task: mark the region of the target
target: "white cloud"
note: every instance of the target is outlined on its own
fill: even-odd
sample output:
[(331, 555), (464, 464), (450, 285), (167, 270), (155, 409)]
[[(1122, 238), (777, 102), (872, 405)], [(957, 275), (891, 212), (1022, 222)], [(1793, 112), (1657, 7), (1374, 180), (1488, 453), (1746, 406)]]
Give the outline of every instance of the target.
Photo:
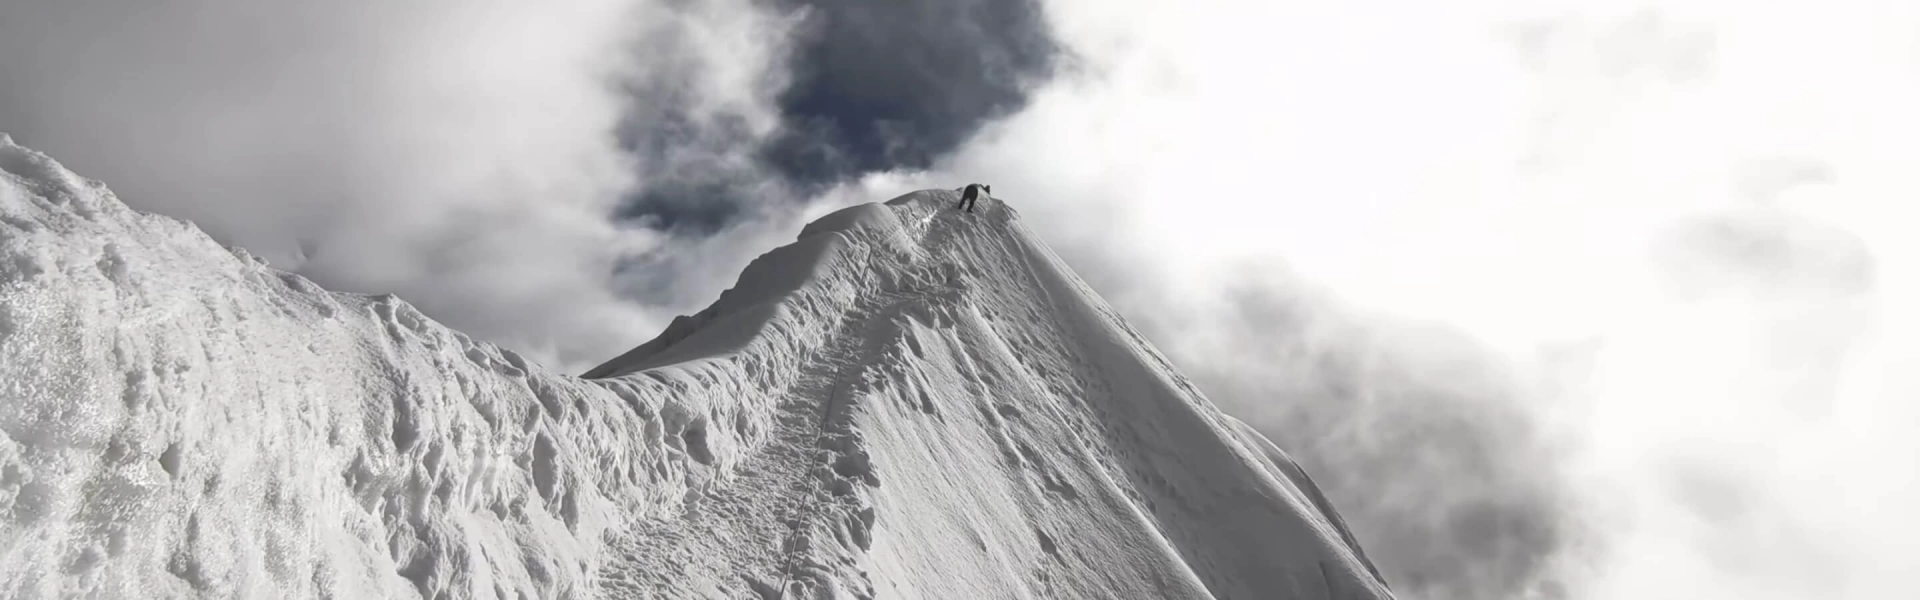
[(1920, 141), (1919, 8), (1896, 2), (1430, 3), (1055, 2), (1046, 4), (1064, 43), (1081, 55), (1070, 75), (1038, 91), (1034, 105), (986, 132), (940, 167), (949, 174), (993, 183), (1064, 247), (1107, 273), (1102, 284), (1136, 316), (1173, 314), (1185, 337), (1228, 340), (1185, 345), (1183, 361), (1218, 365), (1264, 343), (1218, 300), (1254, 264), (1285, 264), (1266, 276), (1294, 288), (1293, 273), (1366, 313), (1450, 323), (1491, 344), (1542, 387), (1509, 407), (1575, 444), (1559, 467), (1563, 493), (1581, 499), (1569, 525), (1591, 536), (1572, 546), (1574, 597), (1880, 597), (1897, 593), (1895, 574), (1920, 569), (1919, 524), (1896, 508), (1914, 504), (1911, 392), (1915, 391), (1915, 245), (1905, 233)]
[[(1383, 427), (1438, 415), (1466, 415), (1501, 448), (1535, 449), (1537, 432), (1563, 432), (1576, 451), (1538, 480), (1507, 473), (1536, 459), (1479, 466), (1516, 495), (1548, 483), (1581, 502), (1571, 515), (1595, 543), (1575, 546), (1574, 597), (1882, 597), (1916, 567), (1920, 524), (1899, 509), (1920, 499), (1910, 475), (1920, 335), (1920, 251), (1909, 232), (1920, 148), (1919, 9), (1900, 2), (1342, 2), (1048, 0), (1048, 22), (1076, 58), (1019, 113), (992, 125), (929, 173), (874, 174), (804, 203), (737, 151), (779, 127), (770, 102), (785, 81), (776, 66), (795, 20), (745, 0), (693, 3), (609, 1), (239, 4), (198, 1), (26, 0), (0, 9), (0, 129), (117, 189), (131, 204), (192, 219), (220, 236), (335, 286), (399, 293), (455, 327), (573, 368), (619, 352), (729, 284), (738, 267), (826, 209), (918, 188), (990, 182), (1136, 319), (1162, 321), (1191, 335), (1167, 344), (1186, 362), (1216, 364), (1254, 389), (1275, 384), (1245, 352), (1362, 352), (1360, 373), (1386, 365), (1421, 367), (1393, 385), (1445, 389), (1446, 394), (1389, 394), (1341, 417)], [(691, 240), (608, 219), (620, 199), (683, 174), (717, 172), (769, 198), (719, 235)], [(1250, 274), (1255, 288), (1289, 290), (1303, 319), (1378, 314), (1457, 325), (1513, 359), (1507, 366), (1455, 360), (1458, 345), (1344, 321), (1306, 329), (1358, 341), (1285, 346), (1229, 310)], [(1364, 436), (1327, 449), (1374, 460), (1407, 449)], [(617, 258), (652, 251), (647, 275), (611, 275)], [(628, 154), (618, 138), (623, 118), (637, 120), (638, 146), (665, 150)], [(1463, 504), (1475, 499), (1438, 477), (1429, 497)], [(624, 285), (659, 291), (644, 307), (616, 297)], [(1443, 515), (1380, 513), (1418, 528)], [(1500, 386), (1539, 381), (1543, 392), (1519, 396)], [(1327, 309), (1307, 283), (1355, 309)], [(1501, 367), (1541, 369), (1500, 383)]]
[(112, 187), (132, 205), (194, 220), (215, 235), (338, 289), (399, 293), (433, 316), (470, 333), (529, 352), (544, 362), (572, 369), (615, 354), (651, 334), (674, 307), (644, 307), (622, 299), (611, 274), (616, 258), (669, 244), (660, 234), (610, 219), (619, 202), (680, 165), (629, 155), (618, 136), (624, 117), (653, 118), (672, 108), (706, 126), (729, 118), (761, 136), (773, 125), (766, 101), (780, 83), (775, 65), (786, 22), (741, 0), (684, 5), (634, 0), (570, 0), (533, 4), (499, 1), (232, 3), (195, 0), (125, 3), (90, 0), (27, 0), (0, 9), (0, 127)]

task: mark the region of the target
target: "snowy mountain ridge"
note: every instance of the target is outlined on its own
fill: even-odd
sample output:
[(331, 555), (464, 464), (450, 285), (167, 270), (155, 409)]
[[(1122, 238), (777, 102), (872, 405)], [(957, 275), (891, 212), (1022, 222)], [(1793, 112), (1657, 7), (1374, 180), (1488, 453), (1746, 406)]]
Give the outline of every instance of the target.
[(936, 189), (838, 211), (807, 226), (795, 242), (759, 257), (713, 305), (579, 378), (549, 371), (510, 352), (442, 327), (395, 297), (334, 293), (220, 245), (186, 222), (130, 210), (105, 188), (0, 135), (0, 487), (0, 592), (10, 597), (839, 598), (1391, 598), (1391, 594), (1312, 481), (1277, 447), (1213, 406), (998, 201), (973, 214), (952, 210), (957, 194)]

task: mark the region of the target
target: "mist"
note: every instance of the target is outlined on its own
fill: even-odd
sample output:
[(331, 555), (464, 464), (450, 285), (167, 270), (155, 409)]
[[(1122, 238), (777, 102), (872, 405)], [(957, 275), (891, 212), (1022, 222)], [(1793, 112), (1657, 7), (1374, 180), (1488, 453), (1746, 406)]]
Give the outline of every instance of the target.
[(851, 3), (572, 1), (534, 8), (480, 3), (278, 5), (248, 8), (173, 0), (128, 7), (96, 2), (12, 2), (0, 16), (0, 129), (109, 185), (135, 207), (172, 214), (335, 289), (397, 293), (449, 325), (571, 370), (616, 354), (712, 299), (746, 263), (828, 210), (919, 189), (985, 181), (1219, 403), (1291, 451), (1326, 490), (1399, 594), (1409, 598), (1897, 598), (1920, 563), (1918, 504), (1920, 250), (1910, 236), (1920, 124), (1920, 9), (1895, 2), (1361, 2), (1330, 5), (1213, 0), (906, 3), (882, 25), (853, 27)]
[(1066, 247), (1063, 251), (1215, 397), (1307, 463), (1401, 594), (1423, 598), (1870, 598), (1901, 594), (1898, 574), (1920, 568), (1914, 521), (1895, 508), (1913, 504), (1913, 289), (1914, 248), (1897, 224), (1909, 221), (1914, 128), (1916, 34), (1914, 9), (1888, 3), (1409, 5), (1377, 1), (1333, 7), (1208, 2), (1176, 13), (1150, 3), (1096, 6), (1065, 1), (1048, 5), (1080, 67), (944, 165), (955, 172), (992, 174), (992, 182)]
[[(570, 0), (536, 6), (505, 2), (294, 2), (242, 6), (202, 0), (166, 0), (133, 4), (87, 0), (25, 0), (0, 9), (0, 127), (111, 187), (132, 206), (192, 220), (213, 236), (339, 291), (398, 294), (442, 322), (565, 370), (577, 370), (621, 351), (658, 329), (690, 300), (641, 294), (614, 273), (622, 263), (672, 253), (679, 237), (656, 226), (612, 217), (633, 197), (673, 183), (669, 175), (728, 151), (737, 140), (771, 136), (775, 123), (766, 103), (781, 84), (774, 53), (782, 47), (792, 18), (734, 1), (685, 6), (628, 0)], [(704, 126), (691, 133), (660, 128), (634, 130), (626, 124), (668, 114), (701, 125), (719, 122), (743, 124), (735, 133)]]

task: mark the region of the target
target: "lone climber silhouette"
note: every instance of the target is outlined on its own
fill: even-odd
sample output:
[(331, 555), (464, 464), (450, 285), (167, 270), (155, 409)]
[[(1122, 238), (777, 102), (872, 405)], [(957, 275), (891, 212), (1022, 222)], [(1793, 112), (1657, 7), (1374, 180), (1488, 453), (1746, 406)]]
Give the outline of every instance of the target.
[(978, 198), (982, 195), (991, 196), (991, 185), (975, 184), (969, 184), (963, 188), (963, 192), (960, 204), (955, 208), (964, 208), (968, 212), (972, 212)]

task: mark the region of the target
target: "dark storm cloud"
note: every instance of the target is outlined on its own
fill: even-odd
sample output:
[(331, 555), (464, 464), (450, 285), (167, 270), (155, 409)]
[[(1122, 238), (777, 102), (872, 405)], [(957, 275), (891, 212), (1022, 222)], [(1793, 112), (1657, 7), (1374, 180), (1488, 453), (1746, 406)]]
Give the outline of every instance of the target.
[[(767, 202), (769, 180), (785, 188), (793, 202), (865, 173), (898, 169), (925, 169), (988, 122), (1023, 108), (1033, 87), (1048, 78), (1058, 51), (1037, 4), (1031, 0), (996, 0), (864, 2), (849, 0), (776, 0), (773, 11), (800, 18), (788, 43), (787, 76), (774, 102), (779, 126), (764, 137), (744, 123), (697, 123), (683, 115), (652, 113), (632, 122), (646, 129), (651, 146), (635, 150), (654, 157), (683, 152), (688, 145), (710, 149), (703, 158), (677, 163), (673, 173), (656, 172), (655, 179), (621, 212), (624, 216), (695, 234), (714, 232), (747, 215), (750, 206)], [(685, 104), (641, 102), (641, 106)]]
[[(711, 169), (737, 179), (756, 176), (728, 154), (742, 140), (759, 140), (773, 130), (774, 67), (788, 22), (743, 0), (665, 3), (636, 0), (561, 0), (535, 5), (507, 0), (329, 1), (238, 3), (221, 0), (9, 0), (0, 8), (0, 128), (89, 177), (101, 179), (132, 206), (191, 220), (213, 235), (336, 290), (399, 294), (435, 319), (484, 340), (506, 345), (551, 366), (594, 364), (637, 343), (674, 308), (636, 302), (610, 270), (637, 255), (676, 255), (667, 234), (610, 218), (659, 174)], [(671, 152), (634, 152), (633, 148), (673, 148)], [(688, 266), (734, 270), (735, 264)]]
[[(775, 178), (749, 154), (761, 138), (737, 115), (724, 116), (704, 125), (680, 111), (661, 111), (643, 120), (630, 117), (622, 129), (622, 145), (653, 166), (646, 185), (618, 209), (616, 217), (642, 222), (658, 229), (708, 235), (743, 217), (750, 206), (765, 200), (754, 194), (763, 183)], [(664, 104), (673, 108), (685, 100), (673, 100)]]
[(1550, 560), (1577, 541), (1563, 518), (1567, 503), (1558, 490), (1550, 439), (1517, 405), (1521, 395), (1500, 360), (1470, 338), (1449, 329), (1351, 314), (1325, 293), (1270, 266), (1250, 265), (1246, 272), (1264, 275), (1226, 286), (1217, 304), (1196, 305), (1176, 300), (1137, 277), (1139, 271), (1083, 250), (1066, 250), (1080, 272), (1153, 340), (1209, 397), (1294, 455), (1340, 512), (1388, 582), (1404, 597), (1443, 600), (1565, 597)]
[(800, 181), (829, 181), (862, 172), (900, 167), (925, 168), (937, 156), (949, 151), (987, 121), (1022, 107), (1032, 86), (1047, 77), (1057, 49), (1033, 0), (915, 0), (877, 3), (853, 0), (783, 0), (784, 4), (805, 8), (810, 16), (794, 48), (793, 83), (779, 98), (779, 106), (790, 128), (769, 150), (769, 160), (783, 173)]
[(1356, 324), (1324, 305), (1269, 287), (1250, 285), (1233, 292), (1231, 315), (1219, 321), (1233, 328), (1219, 338), (1243, 359), (1229, 362), (1203, 356), (1187, 356), (1186, 364), (1200, 386), (1271, 438), (1283, 442), (1317, 480), (1396, 590), (1410, 597), (1442, 600), (1529, 597), (1528, 591), (1547, 592), (1554, 587), (1547, 561), (1567, 542), (1547, 456), (1537, 428), (1511, 404), (1516, 393), (1502, 384), (1496, 360), (1460, 336), (1405, 324)]

